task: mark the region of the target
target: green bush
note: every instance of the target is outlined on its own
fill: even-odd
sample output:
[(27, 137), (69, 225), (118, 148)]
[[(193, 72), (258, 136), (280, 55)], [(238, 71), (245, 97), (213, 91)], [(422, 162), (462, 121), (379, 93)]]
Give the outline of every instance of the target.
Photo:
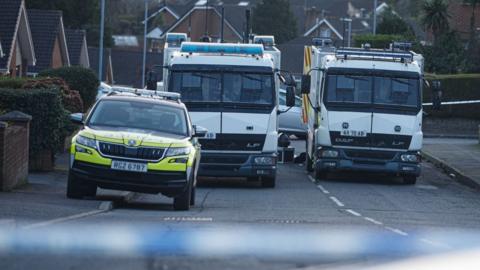
[(24, 83), (28, 80), (24, 78), (20, 78), (2, 77), (0, 75), (0, 88), (18, 89), (23, 87)]
[(0, 89), (0, 108), (6, 112), (14, 110), (19, 110), (32, 116), (32, 120), (30, 124), (30, 158), (32, 159), (45, 150), (50, 149), (54, 152), (62, 148), (66, 134), (66, 125), (68, 118), (68, 113), (63, 107), (61, 97), (61, 93), (55, 88), (49, 89)]
[(96, 75), (92, 70), (77, 66), (71, 67), (65, 67), (43, 71), (38, 75), (41, 77), (56, 77), (61, 78), (66, 81), (66, 82), (72, 90), (77, 90), (82, 98), (84, 105), (84, 109), (88, 109), (95, 101), (99, 84), (99, 81)]
[[(445, 102), (452, 101), (475, 100), (480, 100), (480, 74), (459, 74), (457, 75), (442, 75), (438, 76), (432, 75), (426, 75), (426, 80), (436, 79), (440, 80), (442, 84), (442, 101)], [(425, 111), (431, 115), (441, 117), (457, 117), (475, 119), (480, 119), (480, 104), (464, 104), (460, 105), (442, 105), (441, 110), (437, 111), (432, 110), (430, 106), (425, 106)], [(431, 102), (431, 89), (425, 86), (423, 94), (423, 102)]]
[(368, 43), (370, 44), (372, 48), (386, 49), (390, 47), (390, 44), (394, 41), (402, 41), (406, 39), (400, 35), (391, 35), (379, 34), (375, 35), (371, 34), (363, 34), (361, 35), (355, 35), (354, 38), (354, 46), (357, 47), (361, 47), (363, 44)]

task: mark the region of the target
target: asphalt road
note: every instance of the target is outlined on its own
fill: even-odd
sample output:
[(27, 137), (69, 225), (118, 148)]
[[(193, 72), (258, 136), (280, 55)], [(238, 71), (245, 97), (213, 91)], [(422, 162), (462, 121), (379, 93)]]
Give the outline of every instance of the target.
[[(412, 242), (417, 246), (448, 251), (456, 243), (450, 241), (448, 235), (467, 231), (476, 234), (480, 227), (480, 198), (477, 191), (461, 185), (428, 163), (424, 162), (422, 175), (415, 186), (401, 185), (401, 179), (376, 175), (352, 174), (337, 175), (327, 181), (313, 182), (311, 176), (306, 173), (302, 164), (280, 164), (276, 189), (261, 189), (257, 183), (234, 179), (203, 179), (197, 191), (196, 207), (187, 212), (176, 212), (172, 210), (171, 199), (158, 195), (137, 194), (130, 202), (119, 203), (115, 209), (96, 214), (69, 219), (57, 224), (38, 229), (52, 232), (65, 230), (73, 234), (92, 231), (84, 237), (97, 237), (96, 233), (113, 232), (115, 227), (125, 229), (141, 239), (113, 234), (106, 248), (117, 247), (132, 241), (143, 248), (141, 253), (128, 253), (124, 256), (114, 253), (106, 256), (102, 253), (92, 252), (82, 255), (71, 250), (65, 254), (51, 253), (47, 256), (35, 252), (12, 254), (0, 259), (0, 269), (23, 269), (35, 263), (36, 269), (57, 267), (61, 268), (140, 269), (289, 269), (309, 267), (333, 267), (352, 263), (366, 265), (388, 261), (399, 255), (412, 256), (404, 249), (399, 249), (401, 254), (390, 254), (396, 251), (372, 250), (369, 240), (363, 243), (347, 237), (345, 245), (370, 248), (370, 252), (354, 256), (352, 260), (342, 260), (350, 257), (281, 257), (290, 250), (278, 249), (277, 257), (258, 247), (271, 247), (276, 244), (267, 245), (270, 240), (297, 233), (304, 232), (305, 238), (316, 236), (326, 240), (313, 247), (322, 250), (323, 246), (335, 246), (339, 235), (353, 233), (368, 234), (368, 238), (377, 236), (384, 240), (379, 249)], [(238, 243), (244, 236), (248, 241), (255, 241), (256, 246), (242, 246), (241, 257), (226, 253), (223, 257), (213, 256), (206, 247), (205, 253), (192, 256), (176, 256), (181, 247), (169, 249), (172, 254), (165, 253), (163, 247), (155, 250), (150, 242), (158, 236), (147, 234), (151, 229), (166, 232), (194, 233), (202, 232), (219, 233), (225, 230), (231, 234), (238, 233)], [(205, 241), (211, 246), (210, 242), (227, 243), (226, 238), (216, 237)], [(303, 142), (293, 142), (298, 152), (302, 151)], [(255, 231), (261, 234), (249, 234), (244, 231)], [(65, 206), (75, 201), (65, 200)], [(329, 233), (336, 237), (330, 240)], [(389, 256), (380, 258), (386, 252)], [(270, 232), (275, 237), (269, 238)]]

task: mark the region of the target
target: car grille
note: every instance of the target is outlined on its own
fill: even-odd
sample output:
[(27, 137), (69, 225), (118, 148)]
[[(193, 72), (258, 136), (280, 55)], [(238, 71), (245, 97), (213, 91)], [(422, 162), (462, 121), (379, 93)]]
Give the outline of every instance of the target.
[(165, 150), (164, 148), (136, 147), (128, 147), (123, 145), (117, 144), (108, 143), (100, 142), (99, 147), (100, 152), (104, 155), (113, 157), (126, 158), (148, 160), (159, 160), (163, 157)]
[(247, 156), (202, 156), (201, 159), (201, 163), (208, 164), (243, 164), (247, 161), (249, 157)]
[(266, 137), (266, 135), (262, 134), (217, 134), (215, 139), (199, 139), (199, 141), (202, 146), (202, 150), (239, 151), (262, 151)]

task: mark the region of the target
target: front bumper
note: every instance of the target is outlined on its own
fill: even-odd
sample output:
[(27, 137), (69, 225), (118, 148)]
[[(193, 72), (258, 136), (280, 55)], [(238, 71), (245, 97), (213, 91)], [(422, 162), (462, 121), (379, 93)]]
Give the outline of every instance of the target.
[(338, 151), (339, 153), (338, 158), (317, 158), (315, 166), (318, 171), (325, 171), (329, 172), (342, 171), (356, 171), (393, 174), (398, 175), (410, 175), (419, 176), (421, 172), (421, 168), (420, 163), (404, 162), (400, 160), (400, 155), (406, 152), (392, 152), (372, 150), (348, 150), (336, 148), (330, 148)]
[(108, 166), (79, 161), (74, 161), (69, 172), (83, 180), (95, 183), (98, 186), (102, 188), (147, 193), (156, 194), (161, 193), (167, 196), (176, 196), (186, 189), (188, 182), (186, 172), (166, 171), (156, 171), (150, 170), (146, 173), (119, 171), (113, 170)]
[[(276, 153), (266, 154), (246, 154), (238, 153), (234, 154), (224, 153), (220, 153), (202, 152), (201, 161), (200, 160), (198, 175), (200, 176), (215, 177), (275, 177), (277, 168), (276, 163), (277, 157)], [(257, 157), (272, 157), (274, 160), (273, 164), (267, 165), (263, 165), (255, 164), (254, 160)]]

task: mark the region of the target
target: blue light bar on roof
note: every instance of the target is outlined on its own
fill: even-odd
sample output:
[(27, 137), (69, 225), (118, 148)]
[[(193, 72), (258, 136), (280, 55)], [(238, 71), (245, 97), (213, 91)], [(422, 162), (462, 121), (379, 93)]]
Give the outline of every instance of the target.
[(216, 53), (233, 54), (256, 55), (263, 55), (264, 50), (262, 45), (256, 44), (237, 44), (215, 43), (211, 43), (189, 42), (184, 42), (181, 46), (181, 52), (188, 53)]

